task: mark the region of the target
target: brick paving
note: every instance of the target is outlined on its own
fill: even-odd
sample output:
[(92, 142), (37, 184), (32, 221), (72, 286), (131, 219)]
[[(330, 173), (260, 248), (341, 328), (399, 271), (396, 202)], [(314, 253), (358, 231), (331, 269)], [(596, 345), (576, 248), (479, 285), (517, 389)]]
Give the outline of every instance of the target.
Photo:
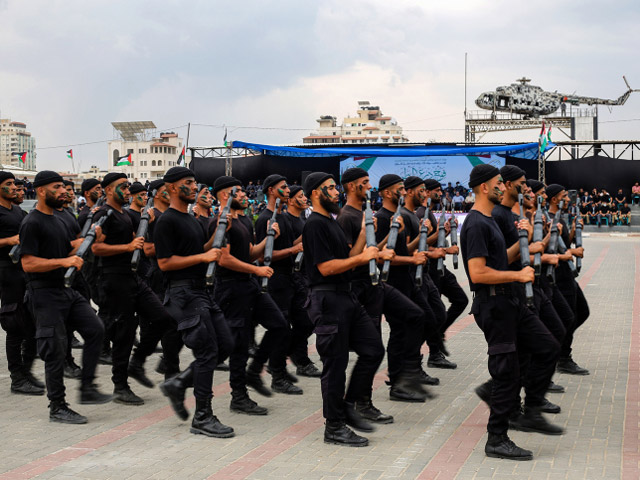
[[(428, 369), (431, 374), (441, 377), (441, 385), (431, 388), (439, 397), (424, 404), (408, 404), (389, 401), (384, 368), (376, 376), (374, 403), (382, 410), (395, 415), (395, 424), (377, 426), (377, 431), (369, 435), (369, 448), (343, 448), (324, 444), (319, 380), (301, 378), (299, 385), (305, 390), (304, 396), (275, 395), (268, 399), (251, 392), (253, 398), (271, 411), (267, 417), (250, 417), (229, 412), (228, 373), (216, 371), (213, 408), (223, 422), (234, 427), (237, 435), (231, 439), (214, 439), (189, 434), (188, 424), (177, 419), (158, 389), (147, 389), (132, 382), (133, 390), (145, 399), (145, 406), (127, 407), (115, 404), (87, 406), (77, 405), (77, 381), (66, 380), (69, 403), (90, 419), (87, 425), (73, 426), (48, 423), (46, 398), (11, 395), (4, 354), (0, 360), (0, 430), (5, 438), (0, 445), (0, 479), (121, 479), (204, 478), (225, 479), (370, 479), (387, 478), (459, 479), (515, 478), (550, 479), (639, 478), (640, 351), (640, 245), (637, 238), (593, 234), (584, 240), (587, 251), (580, 280), (591, 309), (591, 316), (576, 335), (574, 356), (578, 363), (591, 370), (591, 376), (577, 377), (556, 374), (555, 381), (565, 386), (567, 393), (549, 397), (564, 410), (552, 419), (567, 429), (565, 436), (551, 437), (514, 431), (511, 435), (517, 443), (534, 451), (533, 462), (514, 462), (485, 458), (483, 451), (488, 410), (473, 393), (474, 386), (488, 378), (484, 337), (468, 314), (452, 326), (448, 343), (457, 371)], [(98, 383), (110, 389), (109, 367), (100, 365)], [(43, 364), (36, 362), (36, 373), (43, 377)], [(156, 354), (149, 360), (148, 371), (156, 364)], [(150, 371), (151, 378), (159, 383), (162, 376)], [(184, 364), (190, 360), (190, 353), (184, 352)], [(456, 272), (463, 283), (462, 269)]]

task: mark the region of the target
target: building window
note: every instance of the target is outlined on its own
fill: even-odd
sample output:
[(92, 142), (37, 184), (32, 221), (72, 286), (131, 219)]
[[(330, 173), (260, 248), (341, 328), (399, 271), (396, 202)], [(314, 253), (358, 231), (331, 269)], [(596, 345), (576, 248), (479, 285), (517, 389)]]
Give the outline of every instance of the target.
[(156, 166), (156, 161), (154, 160), (152, 160), (151, 166)]
[(162, 160), (158, 160), (158, 166), (162, 166)]

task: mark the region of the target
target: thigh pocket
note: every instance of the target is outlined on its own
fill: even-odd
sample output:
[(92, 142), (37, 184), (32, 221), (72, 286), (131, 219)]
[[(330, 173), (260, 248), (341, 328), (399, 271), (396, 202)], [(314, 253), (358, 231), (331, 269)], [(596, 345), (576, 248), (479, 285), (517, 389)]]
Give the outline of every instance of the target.
[(181, 333), (183, 341), (186, 346), (194, 351), (196, 351), (204, 347), (207, 343), (208, 333), (204, 325), (202, 324), (200, 315), (195, 315), (197, 316), (188, 317), (178, 323), (177, 330)]
[(36, 329), (35, 337), (37, 342), (37, 346), (38, 354), (42, 360), (46, 362), (55, 359), (58, 349), (57, 343), (55, 337), (55, 326), (43, 326)]
[(4, 330), (8, 332), (21, 330), (18, 317), (18, 303), (13, 303), (11, 304), (3, 305), (0, 309), (0, 324)]
[(316, 337), (316, 349), (321, 357), (327, 357), (332, 356), (337, 341), (338, 331), (338, 324), (326, 324), (324, 325), (317, 325), (314, 330)]

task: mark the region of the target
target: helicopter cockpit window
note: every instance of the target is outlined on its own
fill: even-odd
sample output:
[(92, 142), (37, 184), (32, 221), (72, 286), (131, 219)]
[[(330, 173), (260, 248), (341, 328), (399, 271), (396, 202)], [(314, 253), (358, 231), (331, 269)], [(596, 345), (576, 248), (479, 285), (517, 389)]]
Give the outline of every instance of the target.
[(502, 107), (507, 107), (508, 103), (508, 99), (505, 97), (500, 97), (499, 100), (499, 106)]

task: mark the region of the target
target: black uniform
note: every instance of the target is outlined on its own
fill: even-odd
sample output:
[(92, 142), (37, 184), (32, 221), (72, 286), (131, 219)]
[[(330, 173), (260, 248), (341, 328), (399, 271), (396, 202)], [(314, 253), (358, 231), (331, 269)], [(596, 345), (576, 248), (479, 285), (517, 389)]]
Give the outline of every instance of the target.
[[(6, 351), (8, 367), (11, 376), (12, 384), (17, 386), (26, 380), (25, 376), (30, 370), (36, 354), (35, 325), (24, 303), (26, 283), (25, 275), (19, 262), (15, 264), (11, 261), (8, 255), (13, 246), (0, 247), (0, 324), (6, 333)], [(0, 238), (6, 238), (14, 236), (19, 233), (21, 223), (27, 214), (17, 206), (12, 205), (10, 209), (0, 206)]]
[[(208, 401), (212, 396), (213, 373), (216, 365), (228, 357), (233, 347), (233, 341), (223, 314), (219, 307), (213, 302), (210, 294), (205, 288), (204, 278), (207, 268), (207, 264), (201, 263), (183, 269), (166, 272), (168, 286), (164, 301), (164, 305), (178, 325), (177, 329), (181, 334), (185, 345), (192, 350), (195, 360), (187, 370), (193, 383), (195, 398)], [(190, 215), (169, 207), (156, 222), (154, 237), (157, 259), (169, 258), (173, 256), (190, 256), (204, 253), (204, 245), (208, 238), (200, 222)]]
[[(267, 330), (249, 368), (255, 374), (259, 374), (267, 361), (274, 351), (276, 356), (282, 356), (286, 350), (287, 344), (282, 341), (286, 334), (287, 322), (276, 304), (268, 293), (262, 293), (258, 282), (252, 275), (235, 271), (219, 266), (216, 270), (216, 281), (215, 298), (223, 312), (234, 338), (235, 346), (230, 356), (230, 384), (235, 396), (245, 396), (247, 381), (246, 374), (249, 340), (255, 322), (261, 325)], [(231, 255), (242, 262), (251, 263), (250, 248), (251, 241), (250, 234), (241, 222), (231, 221), (231, 227), (226, 233)], [(209, 234), (213, 236), (217, 223), (217, 217), (211, 225)]]
[[(138, 275), (131, 270), (132, 252), (125, 252), (115, 255), (98, 257), (101, 282), (105, 300), (103, 305), (109, 320), (108, 328), (112, 330), (113, 351), (112, 381), (116, 390), (128, 390), (128, 367), (138, 322), (136, 313), (153, 321), (158, 331), (165, 331), (170, 328), (173, 320), (151, 289)], [(93, 216), (97, 222), (108, 210), (112, 210), (111, 217), (102, 225), (102, 231), (105, 236), (104, 243), (115, 245), (129, 244), (133, 239), (135, 232), (133, 220), (127, 210), (119, 211), (106, 204)], [(148, 355), (153, 352), (144, 352)]]
[[(383, 313), (391, 329), (387, 350), (388, 362), (388, 373), (391, 385), (395, 383), (403, 373), (419, 371), (420, 361), (420, 347), (422, 343), (423, 319), (424, 313), (418, 306), (400, 291), (389, 283), (379, 282), (377, 286), (372, 285), (369, 275), (369, 266), (365, 265), (356, 268), (353, 272), (352, 279), (353, 291), (373, 321), (377, 330), (381, 335), (381, 322)], [(351, 247), (356, 243), (361, 230), (363, 211), (347, 205), (342, 208), (337, 220), (344, 232), (347, 242)], [(366, 393), (365, 398), (371, 399), (372, 387)]]
[[(27, 274), (27, 296), (30, 308), (36, 323), (36, 336), (38, 352), (45, 363), (47, 394), (50, 400), (58, 404), (64, 402), (65, 390), (63, 379), (64, 362), (67, 349), (67, 325), (80, 333), (84, 341), (82, 364), (82, 386), (92, 385), (104, 334), (104, 327), (85, 298), (73, 288), (63, 288), (64, 269), (59, 268), (48, 272)], [(66, 227), (58, 217), (33, 210), (24, 220), (20, 229), (21, 250), (23, 256), (29, 255), (47, 259), (67, 257), (71, 251), (71, 237)]]
[[(303, 241), (306, 257), (305, 266), (310, 285), (310, 292), (307, 306), (309, 315), (315, 328), (317, 350), (323, 363), (321, 386), (323, 401), (323, 414), (327, 421), (345, 421), (345, 402), (355, 403), (363, 393), (370, 389), (370, 379), (375, 375), (384, 355), (384, 348), (374, 323), (351, 290), (351, 272), (328, 276), (322, 276), (316, 265), (335, 259), (345, 259), (349, 257), (349, 247), (343, 231), (337, 222), (314, 211), (309, 217), (303, 229)], [(350, 349), (356, 352), (358, 359), (352, 371), (350, 382), (345, 395), (346, 370), (348, 363)]]
[(487, 267), (504, 272), (509, 269), (505, 239), (495, 220), (473, 209), (465, 220), (461, 234), (461, 247), (464, 265), (471, 289), (475, 294), (471, 311), (488, 344), (488, 366), (493, 382), (490, 403), (490, 414), (487, 430), (493, 434), (506, 434), (509, 426), (509, 415), (517, 406), (517, 396), (520, 389), (520, 368), (518, 349), (531, 354), (531, 365), (525, 405), (533, 407), (541, 405), (554, 368), (547, 365), (546, 358), (557, 355), (559, 344), (548, 330), (525, 305), (521, 293), (522, 288), (510, 283), (496, 285), (474, 284), (469, 276), (468, 261), (474, 258), (485, 258)]

